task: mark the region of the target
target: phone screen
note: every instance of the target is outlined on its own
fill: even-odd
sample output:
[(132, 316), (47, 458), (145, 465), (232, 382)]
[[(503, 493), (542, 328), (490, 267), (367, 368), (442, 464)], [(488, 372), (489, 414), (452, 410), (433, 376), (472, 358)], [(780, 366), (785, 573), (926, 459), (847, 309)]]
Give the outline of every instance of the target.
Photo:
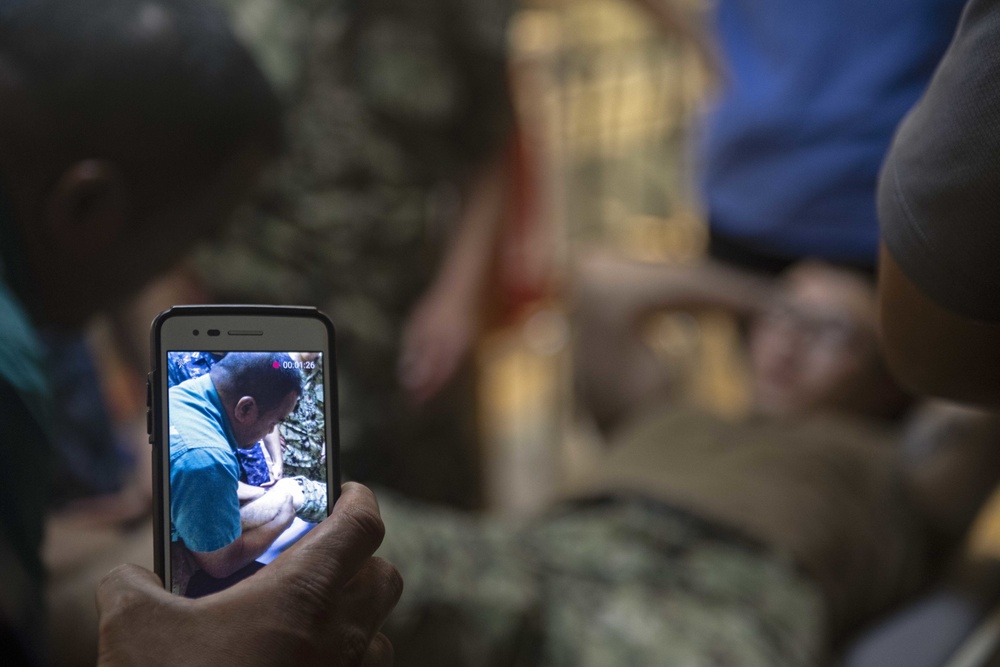
[(170, 350), (166, 351), (169, 512), (171, 589), (178, 594), (194, 598), (219, 591), (257, 572), (328, 516), (328, 436), (323, 353), (314, 351), (252, 351)]

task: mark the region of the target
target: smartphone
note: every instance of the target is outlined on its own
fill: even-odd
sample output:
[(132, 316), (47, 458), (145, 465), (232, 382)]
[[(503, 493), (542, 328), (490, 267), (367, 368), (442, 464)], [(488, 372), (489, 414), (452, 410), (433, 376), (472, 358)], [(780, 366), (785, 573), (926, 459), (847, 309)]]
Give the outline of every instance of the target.
[(155, 569), (168, 590), (187, 597), (199, 597), (221, 590), (259, 571), (328, 515), (340, 490), (339, 441), (334, 327), (328, 317), (314, 308), (274, 306), (176, 306), (160, 314), (151, 325), (151, 369), (147, 390), (147, 424), (153, 451)]

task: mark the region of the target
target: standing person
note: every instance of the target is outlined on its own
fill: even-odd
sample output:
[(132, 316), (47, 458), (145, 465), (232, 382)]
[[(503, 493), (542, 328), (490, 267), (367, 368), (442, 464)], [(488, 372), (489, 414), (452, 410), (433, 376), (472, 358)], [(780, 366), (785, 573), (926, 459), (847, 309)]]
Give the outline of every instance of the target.
[[(209, 5), (191, 0), (25, 0), (0, 4), (0, 288), (0, 507), (0, 652), (10, 661), (40, 665), (46, 661), (42, 602), (41, 523), (50, 491), (51, 446), (51, 377), (37, 331), (40, 326), (78, 331), (91, 317), (122, 302), (148, 280), (174, 263), (195, 240), (217, 230), (281, 145), (280, 105), (254, 63), (233, 37), (223, 16)], [(331, 517), (275, 563), (268, 580), (251, 579), (210, 601), (182, 601), (166, 592), (152, 573), (132, 565), (113, 571), (99, 588), (102, 663), (134, 664), (150, 655), (179, 664), (215, 661), (238, 654), (258, 664), (294, 664), (297, 660), (341, 657), (344, 664), (391, 659), (391, 648), (377, 630), (400, 593), (400, 577), (388, 563), (371, 557), (383, 534), (375, 498), (364, 488), (348, 484)], [(297, 595), (305, 585), (312, 596)]]
[[(715, 51), (720, 80), (698, 143), (700, 189), (710, 227), (710, 253), (718, 259), (775, 271), (798, 259), (809, 257), (870, 268), (876, 261), (878, 236), (874, 196), (879, 168), (897, 124), (922, 93), (953, 35), (964, 0), (919, 0), (904, 3), (857, 0), (816, 0), (809, 2), (722, 0), (711, 11), (707, 32)], [(667, 24), (677, 24), (676, 11), (670, 0), (636, 0)]]
[[(513, 119), (505, 62), (506, 26), (513, 3), (509, 0), (434, 0), (417, 4), (403, 0), (351, 3), (250, 0), (230, 3), (235, 21), (286, 98), (291, 117), (288, 155), (266, 179), (253, 208), (244, 211), (236, 232), (201, 257), (199, 274), (216, 299), (231, 302), (269, 301), (316, 304), (337, 323), (343, 463), (351, 478), (377, 480), (417, 496), (466, 506), (478, 504), (478, 466), (475, 460), (475, 384), (468, 362), (489, 281), (495, 243), (509, 181), (505, 150)], [(288, 448), (285, 464), (295, 467), (294, 448)], [(295, 432), (304, 447), (308, 428)]]

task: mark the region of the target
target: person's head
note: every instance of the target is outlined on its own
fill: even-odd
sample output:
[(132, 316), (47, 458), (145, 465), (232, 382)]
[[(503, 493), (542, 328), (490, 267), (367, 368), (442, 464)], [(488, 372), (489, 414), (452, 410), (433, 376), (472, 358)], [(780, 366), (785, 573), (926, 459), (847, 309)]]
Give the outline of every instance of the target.
[(0, 183), (10, 200), (30, 294), (25, 296), (28, 308), (49, 323), (78, 324), (94, 312), (123, 299), (157, 273), (169, 267), (195, 240), (216, 232), (254, 181), (262, 164), (279, 151), (281, 140), (281, 105), (253, 60), (232, 34), (221, 11), (205, 0), (8, 0), (0, 4)]
[(300, 374), (288, 354), (280, 353), (256, 352), (231, 352), (215, 364), (210, 371), (211, 378), (225, 410), (238, 445), (243, 448), (252, 445), (272, 431), (274, 427), (291, 413), (302, 391)]
[(822, 409), (836, 409), (874, 416), (892, 416), (905, 405), (906, 398), (887, 372), (880, 350), (876, 325), (876, 298), (874, 280), (859, 272), (816, 262), (803, 262), (787, 270), (770, 306), (752, 322), (750, 334), (750, 357), (754, 404), (757, 411), (767, 415), (784, 416)]

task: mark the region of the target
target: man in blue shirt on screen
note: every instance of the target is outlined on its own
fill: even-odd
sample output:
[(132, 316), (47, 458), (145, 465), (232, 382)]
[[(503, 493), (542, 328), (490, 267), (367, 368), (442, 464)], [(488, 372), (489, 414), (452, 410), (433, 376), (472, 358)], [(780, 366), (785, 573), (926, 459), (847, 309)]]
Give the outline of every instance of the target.
[(207, 374), (184, 382), (169, 389), (170, 473), (173, 569), (176, 575), (187, 570), (185, 564), (196, 566), (189, 585), (186, 576), (175, 576), (175, 585), (191, 597), (211, 592), (219, 583), (210, 579), (238, 580), (250, 575), (260, 567), (255, 561), (293, 521), (296, 511), (290, 499), (271, 520), (244, 532), (241, 527), (239, 490), (240, 468), (236, 449), (255, 444), (291, 413), (301, 393), (301, 378), (285, 353), (234, 353), (226, 354)]

